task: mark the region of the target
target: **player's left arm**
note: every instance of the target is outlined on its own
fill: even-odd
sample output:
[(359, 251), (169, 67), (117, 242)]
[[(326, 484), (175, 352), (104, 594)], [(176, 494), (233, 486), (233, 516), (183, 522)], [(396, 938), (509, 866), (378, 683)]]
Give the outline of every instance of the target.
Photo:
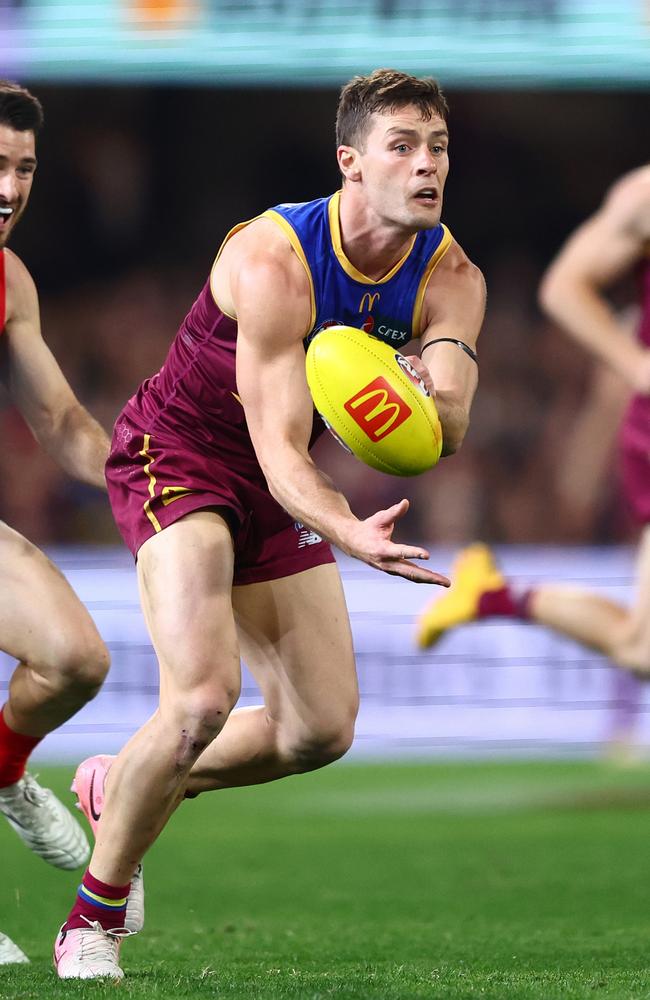
[(461, 445), (468, 427), (471, 406), (478, 382), (478, 366), (475, 357), (476, 345), (485, 313), (486, 291), (482, 273), (467, 257), (457, 243), (453, 244), (432, 275), (425, 295), (424, 308), (425, 327), (420, 340), (420, 355), (433, 385), (433, 392), (443, 432), (443, 456), (453, 454)]
[(41, 334), (38, 297), (34, 282), (23, 263), (13, 253), (6, 251), (7, 294), (7, 315), (2, 356), (2, 376), (12, 401), (26, 421), (40, 445), (70, 476), (105, 489), (104, 466), (109, 452), (109, 441), (105, 432), (77, 399)]

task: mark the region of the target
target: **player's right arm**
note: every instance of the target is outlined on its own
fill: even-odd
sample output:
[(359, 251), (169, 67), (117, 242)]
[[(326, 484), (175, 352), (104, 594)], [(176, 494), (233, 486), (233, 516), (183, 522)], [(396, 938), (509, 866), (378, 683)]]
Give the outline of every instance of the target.
[(540, 303), (549, 316), (592, 353), (618, 371), (636, 392), (650, 393), (650, 351), (637, 341), (630, 339), (618, 320), (604, 293), (605, 289), (630, 270), (650, 248), (650, 168), (646, 167), (626, 176), (613, 187), (598, 211), (575, 231), (547, 270), (540, 287)]
[(0, 339), (2, 354), (1, 374), (13, 403), (26, 421), (40, 445), (70, 476), (105, 489), (104, 467), (109, 451), (109, 441), (105, 432), (78, 400), (41, 335), (38, 296), (33, 280), (26, 267), (14, 253), (6, 251), (7, 314), (5, 330)]
[[(354, 516), (345, 498), (317, 468), (308, 453), (313, 418), (313, 405), (307, 384), (303, 340), (310, 326), (310, 294), (306, 274), (283, 235), (268, 220), (259, 220), (234, 238), (220, 266), (227, 269), (227, 282), (238, 324), (237, 355), (237, 383), (254, 447), (272, 495), (296, 520), (305, 524), (349, 554), (381, 570), (419, 582), (448, 584), (447, 579), (409, 561), (428, 558), (427, 550), (391, 541), (394, 523), (409, 508), (406, 500), (363, 521)], [(217, 282), (223, 284), (223, 274)]]

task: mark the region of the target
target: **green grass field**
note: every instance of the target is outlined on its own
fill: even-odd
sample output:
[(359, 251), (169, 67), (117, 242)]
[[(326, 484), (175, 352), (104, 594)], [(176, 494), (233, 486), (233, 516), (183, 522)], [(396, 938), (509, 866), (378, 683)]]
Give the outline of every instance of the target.
[[(143, 934), (123, 944), (122, 963), (128, 976), (119, 988), (124, 998), (264, 998), (405, 1000), (409, 998), (622, 998), (650, 998), (650, 770), (647, 766), (624, 770), (603, 764), (441, 764), (373, 765), (340, 763), (323, 771), (266, 786), (207, 795), (183, 806), (146, 860), (147, 925)], [(71, 902), (78, 877), (50, 869), (26, 851), (6, 824), (1, 827), (0, 925), (31, 957), (32, 965), (0, 968), (0, 998), (115, 997), (115, 986), (59, 982), (50, 968), (51, 941)], [(72, 770), (41, 770), (40, 778), (63, 794)]]

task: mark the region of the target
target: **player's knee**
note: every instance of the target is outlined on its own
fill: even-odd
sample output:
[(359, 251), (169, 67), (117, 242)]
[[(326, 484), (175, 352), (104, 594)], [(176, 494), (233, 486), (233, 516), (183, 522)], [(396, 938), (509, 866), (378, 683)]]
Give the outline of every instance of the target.
[(175, 756), (179, 767), (185, 769), (191, 766), (222, 729), (239, 696), (239, 686), (224, 685), (220, 687), (192, 693), (180, 699), (169, 720), (173, 728), (175, 744)]
[(621, 649), (619, 653), (616, 657), (616, 662), (621, 666), (637, 675), (639, 677), (645, 679), (650, 679), (650, 650), (642, 648), (631, 648), (627, 649)]
[(80, 634), (73, 639), (67, 639), (57, 650), (49, 671), (53, 677), (53, 686), (63, 693), (74, 694), (75, 698), (85, 703), (96, 695), (101, 687), (110, 667), (110, 656), (107, 648), (97, 633), (90, 632), (86, 635)]
[(287, 753), (292, 769), (298, 772), (305, 772), (322, 767), (342, 757), (351, 747), (354, 735), (354, 717), (329, 726), (317, 727), (293, 739), (287, 748)]
[(614, 638), (610, 655), (617, 664), (643, 677), (650, 677), (650, 637), (647, 633), (647, 626), (642, 626), (634, 621), (629, 621)]

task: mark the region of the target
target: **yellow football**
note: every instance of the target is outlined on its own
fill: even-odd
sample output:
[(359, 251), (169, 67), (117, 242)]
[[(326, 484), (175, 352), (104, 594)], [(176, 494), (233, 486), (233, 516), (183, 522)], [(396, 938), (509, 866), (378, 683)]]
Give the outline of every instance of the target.
[(401, 476), (417, 475), (433, 467), (439, 460), (442, 447), (442, 432), (435, 404), (423, 381), (406, 357), (387, 344), (353, 327), (333, 326), (320, 331), (310, 343), (306, 355), (307, 380), (315, 407), (334, 436), (346, 449), (368, 465), (383, 472)]

